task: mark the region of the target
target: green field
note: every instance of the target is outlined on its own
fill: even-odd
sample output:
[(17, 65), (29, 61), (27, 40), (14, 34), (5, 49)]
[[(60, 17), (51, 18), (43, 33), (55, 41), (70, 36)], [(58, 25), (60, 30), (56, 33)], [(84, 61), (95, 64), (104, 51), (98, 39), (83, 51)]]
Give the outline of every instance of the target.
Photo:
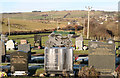
[[(58, 28), (57, 27), (57, 22), (56, 21), (51, 23), (45, 23), (34, 21), (29, 20), (15, 19), (10, 19), (10, 30), (11, 32), (16, 31), (39, 31), (37, 30), (41, 31), (45, 29), (49, 29), (47, 30), (52, 29)], [(3, 33), (8, 32), (8, 28), (7, 23), (8, 25), (7, 21), (8, 22), (6, 18), (4, 21), (5, 22), (2, 26), (2, 31)], [(59, 24), (59, 27), (64, 27), (68, 24), (65, 22), (61, 22), (63, 23)]]
[[(70, 22), (74, 20), (77, 20), (78, 21), (80, 25), (84, 25), (84, 20), (87, 19), (87, 11), (73, 10), (74, 11), (70, 10), (72, 11), (55, 11), (39, 12), (31, 12), (15, 13), (17, 14), (12, 13), (2, 14), (3, 19), (1, 20), (3, 20), (2, 23), (2, 28), (3, 32), (2, 30), (3, 33), (8, 32), (8, 18), (9, 18), (11, 32), (18, 31), (31, 31), (38, 30), (40, 31), (46, 29), (52, 29), (57, 28), (58, 25), (60, 28), (66, 27), (68, 22)], [(96, 11), (91, 11), (91, 17), (95, 17), (98, 18), (98, 16), (103, 15), (104, 15), (108, 14), (112, 16), (117, 13), (114, 12), (110, 12)], [(70, 15), (68, 15), (68, 16), (64, 18), (65, 15), (67, 14), (70, 13)], [(58, 24), (57, 23), (58, 21)]]
[[(48, 19), (63, 18), (66, 14), (70, 13), (71, 14), (66, 17), (67, 18), (74, 18), (83, 17), (87, 17), (87, 11), (73, 10), (74, 11), (70, 10), (72, 11), (53, 11), (39, 12), (26, 12), (15, 14), (3, 14), (3, 17), (9, 18), (7, 17), (14, 19), (21, 19), (30, 20), (37, 19), (35, 20), (40, 19)], [(97, 16), (103, 14), (108, 14), (106, 12), (98, 11), (91, 11), (91, 16)]]
[[(32, 34), (30, 35), (16, 35), (8, 36), (9, 40), (10, 39), (16, 40), (14, 41), (18, 43), (19, 44), (20, 44), (20, 40), (25, 39), (29, 42), (29, 45), (30, 43), (33, 48), (34, 44), (34, 37), (33, 39), (34, 35), (36, 34)], [(88, 50), (84, 50), (86, 51), (82, 50), (80, 51), (74, 50), (74, 55), (84, 54), (88, 54)], [(31, 52), (36, 52), (36, 54), (43, 54), (44, 53), (44, 49), (37, 50), (33, 50), (32, 48)], [(48, 40), (48, 36), (44, 36), (46, 37), (42, 37), (42, 46), (45, 46), (45, 42)], [(84, 40), (84, 45), (88, 46), (88, 42), (91, 40)], [(75, 44), (75, 38), (72, 38), (72, 42), (74, 46)], [(116, 41), (115, 46), (116, 44), (116, 48), (118, 48), (118, 44)], [(9, 52), (14, 52), (10, 50), (11, 51), (7, 51), (7, 54), (11, 53)], [(49, 33), (47, 34), (39, 34), (42, 35), (49, 35)], [(115, 52), (118, 53), (118, 50)], [(28, 38), (28, 37), (32, 37), (32, 38)], [(17, 39), (20, 38), (22, 39)], [(120, 53), (120, 52), (119, 51), (119, 53)]]

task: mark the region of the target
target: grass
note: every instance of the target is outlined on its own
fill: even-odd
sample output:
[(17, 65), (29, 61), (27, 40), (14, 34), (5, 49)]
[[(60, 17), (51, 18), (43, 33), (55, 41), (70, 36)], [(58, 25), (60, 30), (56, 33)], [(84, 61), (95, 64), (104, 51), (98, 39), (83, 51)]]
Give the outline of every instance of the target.
[[(32, 35), (14, 35), (8, 36), (8, 38), (14, 40), (18, 43), (20, 44), (20, 40), (24, 39), (28, 40), (32, 47), (34, 44), (34, 38), (27, 38), (30, 37), (34, 37), (35, 34), (30, 34)], [(42, 46), (45, 46), (45, 42), (48, 40), (48, 36), (44, 36), (46, 37), (42, 37)], [(40, 35), (49, 35), (49, 32), (48, 34), (44, 33), (46, 34), (37, 34)], [(74, 45), (75, 42), (75, 39), (72, 39)], [(20, 38), (22, 39), (19, 39)]]
[(73, 53), (74, 51), (74, 55), (84, 54), (88, 54), (88, 50), (79, 50), (81, 51), (74, 50)]
[[(8, 25), (7, 27), (8, 19), (6, 18), (10, 18), (10, 20), (11, 32), (16, 31), (29, 31), (38, 30), (49, 29), (53, 29), (57, 27), (57, 19), (60, 24), (59, 25), (60, 28), (65, 27), (67, 26), (67, 22), (71, 22), (71, 21), (76, 19), (80, 24), (83, 24), (83, 21), (86, 17), (87, 19), (87, 11), (83, 11), (75, 10), (77, 11), (73, 10), (75, 11), (71, 10), (73, 11), (55, 11), (39, 12), (25, 12), (17, 14), (2, 14), (3, 20), (6, 23), (2, 25), (3, 30), (5, 30), (2, 32), (8, 32)], [(91, 12), (91, 16), (97, 17), (101, 15), (106, 15), (107, 13), (108, 12), (92, 11)], [(66, 18), (62, 18), (67, 14), (70, 13), (70, 16), (69, 14)], [(116, 13), (108, 13), (112, 16), (112, 15)], [(42, 16), (45, 15), (45, 14), (49, 15), (45, 17), (46, 16)], [(48, 22), (46, 23), (43, 22)], [(82, 17), (84, 18), (81, 18)], [(52, 21), (54, 22), (51, 22)]]
[(45, 73), (44, 68), (39, 68), (41, 69), (37, 69), (35, 74), (38, 76), (42, 73)]
[(14, 39), (12, 40), (19, 38), (25, 38), (30, 37), (34, 37), (34, 34), (30, 34), (32, 35), (13, 35), (7, 37), (10, 39)]
[[(23, 38), (24, 40), (24, 38), (29, 41), (29, 42), (31, 45), (32, 47), (34, 44), (34, 38), (26, 38), (29, 37), (34, 37), (34, 34), (30, 34), (32, 35), (16, 35), (8, 36), (9, 39), (13, 39), (14, 40), (18, 43), (20, 43), (20, 40), (22, 39), (16, 39), (19, 38)], [(88, 50), (84, 50), (86, 51), (82, 50), (80, 51), (74, 50), (74, 55), (83, 54), (88, 54)], [(43, 54), (44, 53), (44, 49), (37, 50), (33, 50), (33, 49), (30, 51), (35, 52), (38, 54)], [(48, 36), (44, 36), (46, 37), (42, 37), (42, 46), (45, 46), (45, 42), (48, 40)], [(84, 45), (88, 46), (88, 42), (91, 40), (84, 40)], [(75, 38), (72, 38), (73, 45), (75, 45)], [(41, 34), (38, 35), (49, 35), (49, 33), (45, 34), (47, 33), (43, 34), (45, 33)], [(116, 48), (118, 48), (118, 44), (116, 41), (115, 46), (116, 44)], [(8, 55), (10, 52), (14, 52), (12, 51), (7, 51)], [(116, 53), (120, 54), (120, 50), (119, 53), (117, 49)]]
[[(32, 47), (34, 44), (34, 36), (35, 34), (30, 34), (32, 35), (16, 35), (8, 36), (8, 38), (14, 40), (19, 44), (20, 44), (20, 40), (25, 39), (31, 44)], [(42, 37), (42, 45), (44, 45), (48, 38), (47, 36), (46, 37)], [(44, 33), (46, 34), (37, 34), (38, 35), (49, 35), (49, 33)], [(30, 37), (32, 38), (29, 38)], [(20, 38), (22, 39), (19, 39)]]
[[(34, 38), (27, 38), (28, 37), (34, 37), (34, 34), (30, 34), (32, 35), (14, 35), (8, 36), (9, 39), (13, 39), (14, 40), (19, 44), (20, 44), (20, 40), (23, 40), (21, 39), (16, 39), (19, 38), (23, 38), (24, 39), (25, 37), (27, 41), (28, 40), (32, 47), (34, 44)], [(44, 49), (37, 50), (33, 50), (32, 48), (31, 52), (36, 52), (38, 54), (43, 54), (44, 53)], [(44, 36), (46, 37), (42, 37), (42, 46), (45, 46), (45, 42), (48, 40), (48, 36)], [(77, 54), (84, 54), (85, 52), (85, 54), (89, 52), (86, 51), (74, 51), (75, 56)], [(72, 38), (73, 45), (75, 45), (75, 40), (76, 39)], [(14, 52), (14, 49), (13, 51), (9, 50), (11, 51), (7, 51), (7, 55), (8, 54), (12, 52)], [(87, 44), (88, 42), (88, 40), (86, 40), (83, 42)], [(42, 35), (50, 35), (48, 34), (39, 34)]]
[(41, 50), (31, 50), (31, 52), (36, 52), (36, 54), (43, 54), (44, 53), (44, 49), (39, 49)]
[[(27, 19), (25, 20), (37, 19), (44, 18), (42, 19), (46, 18), (43, 16), (41, 16), (46, 14), (49, 15), (45, 17), (49, 19), (52, 18), (63, 18), (65, 14), (66, 15), (68, 13), (69, 13), (71, 14), (66, 17), (67, 18), (77, 18), (82, 16), (83, 17), (87, 17), (87, 11), (81, 11), (75, 10), (77, 11), (73, 10), (75, 11), (54, 11), (40, 12), (26, 12), (19, 14), (3, 14), (3, 17), (7, 17), (15, 19)], [(105, 14), (102, 12), (94, 11), (96, 12), (92, 11), (91, 12), (91, 16), (97, 16), (101, 14)]]
[[(10, 30), (11, 32), (16, 31), (30, 31), (37, 30), (41, 31), (39, 30), (49, 29), (53, 29), (57, 28), (57, 22), (56, 21), (51, 23), (49, 22), (50, 23), (46, 23), (42, 22), (44, 23), (37, 21), (26, 20), (20, 19), (10, 19)], [(3, 33), (8, 32), (8, 28), (7, 23), (8, 25), (7, 21), (8, 22), (6, 18), (4, 18), (5, 20), (3, 21), (6, 23), (2, 25), (2, 30), (4, 30)], [(65, 27), (67, 23), (61, 22), (60, 21), (61, 24), (59, 26), (60, 28)]]

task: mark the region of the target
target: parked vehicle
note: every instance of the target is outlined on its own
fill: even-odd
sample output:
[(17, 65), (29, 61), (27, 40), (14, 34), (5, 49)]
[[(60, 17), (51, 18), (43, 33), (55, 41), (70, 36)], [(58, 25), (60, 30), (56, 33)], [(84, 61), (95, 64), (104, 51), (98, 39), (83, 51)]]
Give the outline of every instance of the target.
[(88, 55), (78, 55), (75, 59), (75, 61), (88, 61)]

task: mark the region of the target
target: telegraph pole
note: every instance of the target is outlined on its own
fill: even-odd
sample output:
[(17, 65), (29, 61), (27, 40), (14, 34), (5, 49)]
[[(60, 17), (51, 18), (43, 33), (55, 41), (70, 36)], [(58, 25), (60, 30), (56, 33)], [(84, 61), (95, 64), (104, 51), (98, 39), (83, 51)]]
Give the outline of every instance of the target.
[(57, 21), (57, 32), (59, 28), (58, 23), (58, 19)]
[(76, 18), (74, 23), (75, 27), (75, 31), (77, 34), (77, 26), (76, 21), (77, 23)]
[(8, 25), (9, 35), (10, 37), (10, 22), (8, 17)]
[(83, 37), (85, 34), (85, 27), (86, 29), (85, 24), (85, 20), (84, 18), (83, 25)]
[(89, 39), (89, 29), (90, 27), (89, 26), (90, 22), (89, 24), (90, 18), (90, 10), (93, 8), (89, 6), (85, 8), (88, 9), (88, 22), (87, 33), (87, 39)]

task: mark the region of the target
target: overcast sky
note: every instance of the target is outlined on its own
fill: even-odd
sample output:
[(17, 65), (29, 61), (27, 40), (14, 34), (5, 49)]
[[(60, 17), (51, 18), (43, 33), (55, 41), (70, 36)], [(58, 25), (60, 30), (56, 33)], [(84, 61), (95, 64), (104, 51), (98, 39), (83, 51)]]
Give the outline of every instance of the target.
[(118, 9), (118, 4), (119, 0), (0, 0), (0, 12), (30, 12), (34, 10), (46, 11), (55, 10), (86, 10), (85, 6), (90, 6), (94, 7), (91, 9), (96, 10), (100, 10), (113, 11), (117, 11)]

